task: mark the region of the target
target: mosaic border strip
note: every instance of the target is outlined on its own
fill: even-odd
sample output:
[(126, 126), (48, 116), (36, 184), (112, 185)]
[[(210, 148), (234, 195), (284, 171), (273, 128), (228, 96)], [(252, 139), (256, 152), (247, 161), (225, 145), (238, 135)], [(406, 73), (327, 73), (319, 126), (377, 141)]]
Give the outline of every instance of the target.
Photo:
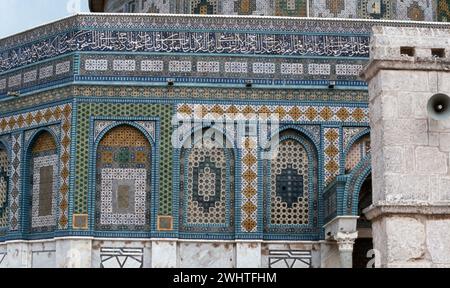
[(307, 101), (335, 103), (350, 103), (359, 104), (368, 102), (368, 92), (363, 90), (344, 90), (322, 89), (255, 89), (224, 88), (214, 87), (174, 87), (169, 89), (166, 87), (146, 87), (140, 86), (130, 87), (122, 85), (116, 86), (72, 85), (64, 88), (59, 88), (29, 95), (1, 102), (0, 109), (0, 115), (17, 111), (22, 109), (33, 108), (49, 102), (61, 101), (72, 98), (99, 97), (106, 99), (146, 99), (150, 101), (160, 99), (164, 99), (165, 103), (190, 102), (194, 100), (215, 101), (224, 101), (229, 100), (248, 103), (265, 101), (276, 102), (284, 101), (296, 102)]

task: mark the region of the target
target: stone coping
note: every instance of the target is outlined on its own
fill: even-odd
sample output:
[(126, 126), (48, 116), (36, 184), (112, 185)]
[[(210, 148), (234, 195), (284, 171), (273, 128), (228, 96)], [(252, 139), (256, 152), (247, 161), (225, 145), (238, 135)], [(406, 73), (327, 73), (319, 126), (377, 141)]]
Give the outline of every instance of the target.
[(437, 217), (450, 218), (450, 201), (446, 202), (432, 203), (394, 203), (380, 202), (376, 204), (371, 206), (363, 211), (366, 216), (368, 220), (373, 221), (380, 217), (385, 216), (402, 215), (400, 216), (415, 215), (421, 215), (429, 217)]
[(368, 82), (381, 70), (403, 70), (426, 71), (443, 71), (450, 72), (450, 58), (441, 59), (429, 58), (415, 58), (406, 56), (397, 60), (374, 60), (370, 61), (368, 65), (364, 68), (360, 75), (362, 79)]

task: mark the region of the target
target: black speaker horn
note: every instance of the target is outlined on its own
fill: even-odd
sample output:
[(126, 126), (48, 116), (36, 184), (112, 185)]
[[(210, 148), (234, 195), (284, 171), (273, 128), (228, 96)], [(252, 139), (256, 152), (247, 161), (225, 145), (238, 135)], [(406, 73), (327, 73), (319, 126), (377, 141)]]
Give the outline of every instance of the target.
[(437, 120), (439, 121), (444, 120), (450, 117), (450, 97), (447, 95), (439, 93), (432, 96), (428, 102), (427, 106), (427, 110), (429, 115), (432, 119)]

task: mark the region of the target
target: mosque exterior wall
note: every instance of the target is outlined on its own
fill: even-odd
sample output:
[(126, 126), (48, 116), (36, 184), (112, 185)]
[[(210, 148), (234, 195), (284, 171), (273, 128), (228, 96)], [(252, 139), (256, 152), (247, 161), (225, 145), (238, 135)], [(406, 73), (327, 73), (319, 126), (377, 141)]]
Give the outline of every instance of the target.
[[(349, 244), (356, 239), (360, 189), (371, 170), (369, 112), (367, 84), (358, 77), (369, 58), (370, 29), (381, 22), (257, 17), (134, 15), (85, 14), (68, 18), (0, 41), (0, 267), (163, 267), (275, 267), (283, 265), (294, 267), (323, 267), (348, 266)], [(383, 22), (387, 26), (443, 27), (447, 24)], [(274, 147), (280, 153), (272, 155)]]

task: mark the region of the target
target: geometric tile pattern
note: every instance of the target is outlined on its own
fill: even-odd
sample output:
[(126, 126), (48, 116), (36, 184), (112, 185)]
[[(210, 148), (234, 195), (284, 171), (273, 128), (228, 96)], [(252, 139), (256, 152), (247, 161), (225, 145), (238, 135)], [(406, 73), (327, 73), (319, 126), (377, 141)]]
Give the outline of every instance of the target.
[(274, 15), (277, 16), (302, 17), (306, 17), (307, 15), (307, 9), (306, 1), (308, 0), (275, 0), (275, 4), (274, 2), (275, 8)]
[(343, 75), (347, 76), (351, 75), (358, 76), (361, 71), (362, 71), (363, 65), (357, 65), (343, 64), (339, 64), (337, 65), (336, 66), (336, 75), (342, 76)]
[(151, 161), (151, 148), (150, 144), (142, 132), (132, 126), (126, 125), (120, 125), (107, 132), (100, 142), (97, 148), (96, 203), (96, 229), (112, 231), (115, 230), (125, 230), (129, 231), (133, 230), (149, 230), (150, 225)]
[[(31, 148), (33, 158), (35, 155), (46, 154), (50, 155), (54, 153), (57, 149), (57, 146), (53, 137), (49, 132), (46, 131), (41, 133), (40, 134), (38, 138), (37, 136)], [(54, 152), (52, 153), (46, 153), (48, 152)]]
[[(113, 169), (105, 168), (101, 170), (101, 186), (100, 199), (99, 203), (96, 202), (97, 206), (100, 207), (100, 217), (97, 228), (99, 230), (106, 230), (105, 226), (144, 226), (146, 223), (146, 215), (149, 211), (146, 209), (147, 195), (146, 191), (147, 173), (146, 169)], [(113, 228), (110, 230), (120, 230), (120, 228)], [(126, 230), (136, 230), (127, 227)]]
[(9, 161), (8, 156), (8, 152), (4, 146), (0, 142), (0, 229), (7, 228), (8, 226), (8, 216), (7, 212), (8, 202), (8, 187), (9, 187), (8, 183), (9, 179), (8, 174)]
[(73, 75), (73, 71), (71, 61), (72, 61), (71, 57), (65, 57), (63, 59), (47, 62), (47, 64), (38, 64), (31, 67), (24, 68), (18, 72), (14, 72), (6, 74), (3, 79), (0, 80), (0, 92), (4, 91), (8, 88), (17, 90), (18, 89), (28, 88), (34, 86), (42, 85), (42, 84), (54, 81), (61, 80)]
[(61, 133), (60, 140), (61, 138), (60, 153), (60, 175), (59, 179), (60, 183), (59, 208), (59, 222), (58, 220), (59, 229), (68, 229), (68, 221), (69, 217), (68, 212), (69, 200), (68, 202), (69, 190), (70, 166), (71, 140), (71, 124), (72, 110), (71, 106), (66, 106), (62, 108), (62, 116)]
[(357, 18), (356, 14), (357, 14), (357, 1), (351, 0), (316, 0), (312, 2), (312, 14), (314, 17), (337, 18)]
[[(53, 125), (51, 126), (46, 126), (46, 129), (48, 129), (53, 132), (55, 136), (58, 140), (60, 138), (61, 130), (61, 129), (60, 125)], [(30, 143), (28, 142), (32, 139), (30, 138), (35, 135), (36, 129), (31, 129), (33, 130), (28, 130), (24, 132), (24, 143)]]
[[(24, 129), (57, 121), (61, 121), (61, 130), (60, 143), (61, 143), (59, 159), (60, 163), (59, 175), (60, 187), (58, 200), (59, 216), (58, 223), (59, 229), (67, 229), (68, 225), (68, 200), (70, 171), (69, 167), (70, 161), (71, 127), (71, 122), (72, 108), (71, 104), (64, 104), (30, 112), (18, 114), (11, 116), (0, 118), (0, 134), (9, 132), (18, 129)], [(21, 188), (21, 160), (23, 138), (22, 134), (13, 134), (12, 139), (12, 164), (11, 177), (12, 181), (11, 186), (10, 211), (11, 227), (13, 231), (17, 230), (19, 226), (19, 200)]]
[[(185, 76), (196, 77), (207, 80), (206, 76), (222, 79), (227, 78), (235, 80), (237, 76), (246, 75), (265, 80), (270, 79), (278, 81), (270, 84), (280, 84), (281, 80), (299, 81), (306, 80), (318, 80), (317, 75), (327, 76), (332, 79), (339, 76), (338, 80), (355, 81), (360, 81), (359, 72), (368, 61), (361, 59), (349, 59), (345, 60), (331, 59), (325, 61), (320, 59), (266, 58), (263, 63), (260, 58), (234, 57), (232, 62), (229, 57), (218, 55), (209, 56), (203, 55), (184, 56), (162, 55), (155, 56), (131, 55), (126, 57), (135, 59), (136, 64), (120, 71), (114, 70), (115, 55), (104, 55), (88, 54), (80, 56), (80, 62), (86, 64), (81, 67), (79, 76), (95, 76), (112, 77), (129, 76), (135, 79), (144, 78), (153, 81), (162, 81), (158, 77), (162, 74), (166, 77), (176, 77)], [(101, 61), (105, 61), (104, 69), (89, 70), (84, 69), (89, 61)], [(320, 40), (299, 40), (330, 43), (335, 42), (332, 38)], [(337, 50), (333, 56), (342, 55)], [(82, 79), (91, 80), (93, 78), (85, 77)], [(204, 73), (215, 73), (209, 76)], [(343, 49), (342, 53), (349, 53)]]
[(395, 10), (396, 0), (359, 0), (358, 3), (358, 18), (367, 19), (391, 19), (395, 18), (394, 15)]
[[(270, 202), (270, 210), (271, 224), (286, 225), (302, 225), (309, 224), (309, 161), (307, 153), (302, 144), (293, 139), (282, 140), (278, 147), (278, 154), (276, 158), (271, 161), (270, 176), (271, 189)], [(298, 176), (300, 181), (295, 185), (296, 179)]]
[[(94, 141), (96, 141), (97, 140), (99, 135), (109, 126), (115, 123), (116, 123), (116, 121), (108, 120), (96, 120), (94, 126)], [(152, 137), (152, 139), (155, 139), (156, 135), (156, 123), (153, 121), (134, 121), (134, 123), (138, 125)]]
[(242, 232), (252, 233), (257, 231), (258, 227), (258, 195), (257, 191), (258, 183), (258, 140), (257, 135), (249, 135), (246, 137), (242, 137), (241, 141), (242, 153), (242, 170), (241, 179), (242, 183), (241, 192), (241, 228)]
[(438, 5), (438, 21), (445, 22), (449, 22), (450, 20), (450, 0), (439, 0)]
[[(234, 230), (234, 210), (234, 184), (235, 174), (233, 150), (228, 148), (222, 143), (213, 139), (205, 132), (204, 139), (197, 142), (189, 150), (189, 147), (183, 147), (181, 152), (180, 179), (180, 232), (233, 232)], [(215, 134), (216, 138), (222, 134)]]
[(257, 7), (257, 0), (234, 0), (234, 12), (239, 15), (251, 15), (256, 11)]
[(310, 132), (310, 136), (312, 140), (313, 140), (317, 143), (320, 143), (321, 141), (321, 129), (320, 125), (305, 125), (301, 127), (306, 131)]
[(13, 134), (11, 140), (12, 150), (11, 157), (12, 161), (11, 172), (12, 185), (11, 190), (11, 197), (9, 197), (9, 206), (10, 208), (9, 215), (10, 231), (16, 231), (20, 229), (20, 215), (21, 211), (20, 202), (21, 180), (21, 173), (22, 161), (21, 163), (22, 155), (22, 134)]
[[(86, 103), (80, 102), (77, 107), (77, 138), (76, 143), (77, 147), (77, 159), (76, 166), (77, 176), (75, 182), (75, 194), (74, 196), (75, 208), (74, 214), (88, 214), (89, 184), (89, 157), (90, 153), (89, 149), (90, 135), (90, 117), (107, 117), (112, 119), (117, 118), (136, 117), (136, 115), (144, 115), (147, 117), (159, 117), (160, 121), (161, 131), (172, 131), (172, 126), (171, 122), (173, 111), (173, 106), (169, 104), (164, 104), (144, 105), (137, 103), (128, 104), (114, 103)], [(151, 155), (160, 159), (159, 172), (159, 207), (159, 215), (172, 215), (172, 175), (173, 164), (172, 161), (173, 149), (171, 143), (171, 133), (161, 133), (158, 139), (154, 139), (155, 143), (160, 143), (159, 147), (160, 155)], [(122, 96), (135, 95), (126, 93), (127, 88)], [(86, 91), (86, 94), (90, 94), (91, 92)]]
[(325, 170), (325, 186), (326, 186), (333, 181), (335, 177), (339, 174), (340, 162), (340, 148), (339, 150), (340, 137), (341, 137), (339, 128), (324, 128), (324, 152), (325, 160), (324, 164)]
[[(223, 150), (218, 147), (213, 148), (206, 142), (209, 149), (202, 150), (194, 149), (191, 154), (189, 161), (193, 168), (189, 170), (187, 178), (189, 192), (188, 201), (189, 207), (187, 213), (187, 217), (186, 221), (190, 224), (226, 224), (226, 176), (226, 168), (227, 162)], [(204, 162), (198, 162), (198, 159), (204, 159)], [(216, 161), (212, 163), (212, 157), (214, 157)], [(193, 191), (190, 191), (189, 187), (193, 187)]]
[[(223, 0), (219, 1), (215, 0), (193, 0), (171, 5), (171, 1), (155, 0), (143, 0), (142, 5), (128, 5), (129, 1), (117, 0), (110, 0), (105, 10), (109, 12), (124, 12), (157, 13), (200, 14), (246, 15), (286, 16), (295, 17), (303, 17), (307, 16), (307, 0)], [(413, 20), (414, 18), (401, 18), (401, 15), (396, 15), (397, 5), (401, 6), (410, 7), (411, 1), (399, 0), (311, 0), (310, 5), (311, 15), (315, 17), (331, 17), (348, 18)], [(426, 1), (431, 4), (430, 6), (438, 11), (438, 15), (437, 19), (440, 21), (447, 21), (449, 13), (444, 9), (448, 8), (448, 0), (437, 0), (437, 8), (434, 1), (426, 0), (422, 1), (412, 0), (417, 2), (418, 8)]]
[(143, 0), (143, 3), (147, 4), (145, 6), (144, 4), (143, 11), (144, 11), (148, 13), (170, 13), (170, 5), (171, 5), (170, 1), (164, 0), (146, 0), (148, 1)]
[(333, 101), (359, 103), (367, 104), (368, 100), (368, 91), (316, 89), (307, 90), (295, 89), (285, 89), (281, 94), (279, 89), (266, 89), (262, 90), (250, 89), (228, 88), (220, 88), (196, 89), (193, 87), (175, 87), (169, 90), (165, 87), (133, 87), (121, 85), (122, 86), (94, 86), (78, 85), (55, 89), (44, 92), (31, 95), (27, 97), (5, 102), (0, 105), (0, 113), (6, 113), (37, 106), (44, 100), (51, 102), (59, 100), (64, 100), (70, 97), (102, 97), (106, 98), (113, 97), (119, 98), (129, 94), (136, 98), (142, 98), (163, 97), (169, 99), (216, 99), (220, 100), (233, 99), (283, 100), (312, 101), (324, 101), (328, 102)]
[(115, 121), (111, 121), (105, 120), (106, 121), (99, 120), (97, 121), (95, 121), (94, 128), (94, 141), (96, 141), (101, 133), (109, 126), (116, 122)]
[(347, 203), (343, 203), (346, 208), (343, 212), (347, 215), (357, 214), (358, 208), (356, 204), (361, 187), (362, 181), (361, 177), (366, 175), (370, 172), (371, 164), (371, 156), (369, 152), (365, 157), (365, 161), (361, 161), (350, 173), (355, 177), (350, 177), (346, 184), (347, 188)]
[(256, 105), (231, 105), (201, 104), (177, 104), (177, 110), (178, 112), (177, 119), (189, 119), (195, 115), (194, 111), (202, 111), (202, 118), (205, 120), (214, 120), (219, 115), (227, 114), (229, 115), (234, 114), (234, 116), (241, 115), (245, 119), (251, 117), (252, 113), (261, 114), (261, 113), (270, 114), (278, 114), (281, 121), (300, 121), (311, 122), (315, 121), (326, 122), (330, 121), (337, 122), (346, 122), (367, 123), (369, 119), (368, 112), (368, 108), (364, 108), (344, 106), (308, 106), (310, 105), (300, 106)]
[(317, 232), (318, 226), (318, 209), (317, 209), (319, 193), (318, 192), (319, 166), (316, 149), (311, 141), (295, 130), (288, 129), (281, 132), (279, 135), (280, 142), (275, 150), (274, 158), (270, 159), (264, 160), (263, 164), (264, 214), (264, 232), (272, 234), (283, 234)]
[(191, 14), (199, 14), (203, 15), (210, 14), (218, 14), (219, 12), (219, 5), (218, 0), (190, 0), (191, 10)]
[(370, 153), (370, 136), (368, 135), (363, 137), (353, 144), (348, 153), (346, 159), (346, 163), (345, 168), (346, 174), (350, 173), (360, 162), (364, 157)]
[(308, 73), (311, 75), (330, 75), (331, 73), (331, 65), (329, 64), (309, 64), (308, 67)]
[(31, 209), (31, 232), (46, 232), (53, 231), (56, 226), (57, 198), (58, 184), (58, 162), (57, 147), (52, 135), (48, 132), (42, 132), (35, 140), (31, 148), (30, 177), (29, 175), (32, 202)]
[(434, 1), (426, 0), (404, 0), (402, 1), (397, 1), (397, 18), (403, 20), (426, 21), (433, 21), (434, 17), (433, 13), (434, 11)]
[(144, 252), (142, 248), (102, 248), (100, 252), (101, 262), (101, 268), (121, 269), (139, 268), (143, 268)]
[(349, 143), (353, 140), (353, 137), (366, 130), (368, 130), (368, 127), (344, 127), (343, 130), (343, 148), (344, 150), (348, 148)]
[(136, 121), (136, 125), (137, 124), (152, 137), (153, 140), (157, 139), (156, 138), (156, 123), (153, 121)]

